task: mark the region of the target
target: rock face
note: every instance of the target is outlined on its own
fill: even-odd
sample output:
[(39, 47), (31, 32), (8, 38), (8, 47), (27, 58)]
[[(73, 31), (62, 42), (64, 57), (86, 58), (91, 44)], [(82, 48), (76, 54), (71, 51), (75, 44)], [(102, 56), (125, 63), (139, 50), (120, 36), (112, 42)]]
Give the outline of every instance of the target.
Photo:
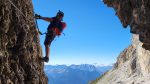
[(117, 59), (117, 61), (113, 69), (109, 71), (102, 77), (101, 78), (97, 83), (98, 84), (149, 84), (150, 82), (150, 65), (149, 67), (150, 63), (150, 51), (146, 50), (143, 47), (142, 49), (142, 44), (139, 40), (139, 36), (137, 35), (133, 35), (133, 40), (132, 38), (133, 44), (131, 45), (122, 52), (121, 53)]
[(150, 6), (150, 0), (104, 0), (104, 3), (108, 5), (109, 7), (113, 7), (115, 9), (116, 13), (116, 14), (119, 18), (121, 22), (124, 27), (130, 26), (131, 30), (131, 33), (133, 33), (132, 42), (132, 44), (122, 52), (121, 53), (117, 59), (117, 61), (115, 64), (114, 68), (106, 73), (98, 80), (97, 84), (150, 84), (150, 32), (149, 34), (150, 30), (150, 10), (149, 12)]
[(140, 38), (138, 39), (144, 44), (142, 45), (145, 49), (150, 50), (150, 23), (150, 0), (104, 0), (104, 3), (108, 5), (106, 6), (113, 7), (115, 9), (116, 13), (116, 14), (119, 18), (121, 22), (124, 27), (130, 26), (131, 30), (131, 33), (138, 34)]
[(38, 33), (35, 27), (34, 19), (33, 15), (34, 16), (33, 8), (31, 0), (0, 0), (0, 84), (47, 84), (47, 78), (45, 75), (43, 70), (44, 66), (44, 65), (39, 59), (42, 55), (41, 47), (40, 46)]

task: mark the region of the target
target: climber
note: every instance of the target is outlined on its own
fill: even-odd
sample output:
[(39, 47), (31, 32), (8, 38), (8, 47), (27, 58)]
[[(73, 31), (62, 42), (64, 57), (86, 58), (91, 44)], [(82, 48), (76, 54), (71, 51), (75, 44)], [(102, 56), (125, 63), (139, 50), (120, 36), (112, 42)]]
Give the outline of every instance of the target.
[(46, 37), (44, 42), (45, 48), (46, 56), (41, 59), (44, 60), (46, 62), (50, 61), (49, 60), (50, 49), (49, 45), (50, 46), (52, 41), (53, 41), (56, 36), (60, 36), (62, 32), (66, 26), (66, 23), (62, 21), (64, 16), (64, 13), (63, 12), (59, 10), (59, 11), (56, 15), (56, 16), (51, 18), (47, 17), (43, 17), (39, 15), (36, 14), (35, 17), (36, 19), (40, 19), (44, 20), (48, 22), (50, 22), (50, 23), (47, 29)]

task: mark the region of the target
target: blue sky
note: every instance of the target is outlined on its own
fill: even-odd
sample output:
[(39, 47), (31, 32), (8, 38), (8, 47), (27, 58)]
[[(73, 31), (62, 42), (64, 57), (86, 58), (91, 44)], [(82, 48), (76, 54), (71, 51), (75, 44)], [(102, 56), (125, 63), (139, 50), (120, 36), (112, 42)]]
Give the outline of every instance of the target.
[[(62, 36), (56, 38), (52, 43), (51, 47), (50, 62), (47, 64), (91, 64), (95, 63), (100, 64), (105, 64), (105, 65), (114, 63), (120, 52), (131, 44), (131, 36), (129, 28), (125, 29), (122, 26), (118, 18), (115, 14), (114, 10), (111, 8), (106, 7), (101, 0), (33, 0), (34, 10), (34, 11), (42, 16), (52, 17), (55, 16), (59, 9), (65, 13), (64, 21), (67, 23), (67, 27), (65, 31), (64, 29), (65, 36), (61, 35)], [(46, 32), (47, 27), (50, 23), (40, 20), (38, 20), (39, 27), (42, 32)], [(40, 42), (43, 49), (43, 56), (45, 56), (45, 52), (43, 43), (45, 38), (45, 35), (41, 36), (40, 37)]]

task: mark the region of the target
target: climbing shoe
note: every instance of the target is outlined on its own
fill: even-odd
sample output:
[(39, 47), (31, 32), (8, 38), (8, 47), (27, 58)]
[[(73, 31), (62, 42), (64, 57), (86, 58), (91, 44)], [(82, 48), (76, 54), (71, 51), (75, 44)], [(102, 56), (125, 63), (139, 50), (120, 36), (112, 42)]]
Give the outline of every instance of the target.
[(42, 58), (44, 59), (43, 60), (46, 62), (50, 61), (48, 60), (50, 59), (46, 56)]

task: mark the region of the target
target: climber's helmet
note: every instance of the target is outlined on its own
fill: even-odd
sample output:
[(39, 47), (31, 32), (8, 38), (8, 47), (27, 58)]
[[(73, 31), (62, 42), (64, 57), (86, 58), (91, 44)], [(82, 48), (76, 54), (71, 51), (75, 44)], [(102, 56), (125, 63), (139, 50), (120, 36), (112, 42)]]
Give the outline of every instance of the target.
[(63, 12), (59, 10), (60, 11), (58, 11), (56, 16), (59, 17), (64, 17), (64, 13)]

